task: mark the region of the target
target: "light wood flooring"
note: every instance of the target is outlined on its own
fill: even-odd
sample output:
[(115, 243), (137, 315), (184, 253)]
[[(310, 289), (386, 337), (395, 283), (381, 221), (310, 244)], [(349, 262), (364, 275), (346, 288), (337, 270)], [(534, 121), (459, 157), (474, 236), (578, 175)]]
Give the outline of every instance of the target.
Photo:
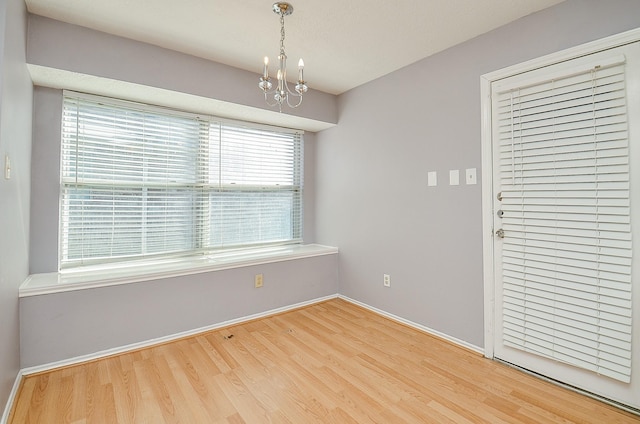
[(336, 299), (289, 312), (137, 351), (27, 377), (23, 381), (9, 420), (10, 424), (41, 423), (226, 423), (230, 424), (291, 423), (493, 423), (640, 423), (640, 418), (589, 398), (558, 387), (485, 358), (478, 354), (395, 322), (342, 300)]

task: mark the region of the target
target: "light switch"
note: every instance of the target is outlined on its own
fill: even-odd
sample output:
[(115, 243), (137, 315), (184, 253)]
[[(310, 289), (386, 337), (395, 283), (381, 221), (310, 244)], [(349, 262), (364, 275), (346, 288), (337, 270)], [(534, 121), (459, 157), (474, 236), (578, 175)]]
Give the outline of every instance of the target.
[(470, 169), (466, 169), (466, 184), (471, 185), (477, 184), (476, 168), (468, 168)]
[(455, 185), (459, 185), (459, 170), (450, 170), (449, 174), (450, 180), (450, 185), (454, 186)]
[(428, 186), (437, 186), (437, 172), (435, 171), (432, 171), (428, 172)]

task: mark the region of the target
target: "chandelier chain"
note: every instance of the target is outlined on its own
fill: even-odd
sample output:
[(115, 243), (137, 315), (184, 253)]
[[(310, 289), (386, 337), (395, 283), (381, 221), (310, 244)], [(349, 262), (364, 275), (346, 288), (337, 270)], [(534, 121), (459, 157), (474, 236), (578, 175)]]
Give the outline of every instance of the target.
[(285, 49), (284, 45), (285, 35), (284, 18), (284, 15), (283, 13), (280, 17), (281, 29), (280, 49), (280, 55), (285, 55)]

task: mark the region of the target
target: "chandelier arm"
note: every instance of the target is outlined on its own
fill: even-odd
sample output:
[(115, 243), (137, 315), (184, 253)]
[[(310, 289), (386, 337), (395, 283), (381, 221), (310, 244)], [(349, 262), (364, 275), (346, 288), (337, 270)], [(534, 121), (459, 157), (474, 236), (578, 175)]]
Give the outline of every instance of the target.
[(273, 107), (277, 105), (278, 105), (279, 102), (275, 101), (275, 99), (273, 103), (272, 104), (269, 100), (270, 94), (273, 94), (271, 93), (264, 92), (265, 101), (269, 106)]
[[(283, 81), (283, 90), (279, 90), (277, 87), (272, 89), (263, 88), (261, 87), (265, 95), (266, 96), (275, 94), (279, 92), (284, 91), (289, 95), (289, 94), (296, 97), (301, 97), (306, 91), (306, 85), (304, 81), (297, 83), (295, 88), (292, 90), (288, 84), (288, 81)], [(302, 92), (298, 91), (298, 86), (302, 86), (301, 87)], [(272, 104), (268, 104), (275, 107), (276, 103)]]
[(278, 106), (280, 113), (282, 110), (282, 101), (278, 101), (274, 95), (274, 101), (272, 104), (269, 100), (269, 94), (273, 93), (273, 90), (271, 93), (267, 93), (267, 92), (264, 93), (265, 101), (266, 102), (268, 106), (273, 107)]
[(303, 100), (303, 96), (301, 95), (294, 94), (295, 97), (298, 97), (298, 101), (297, 104), (293, 105), (291, 104), (290, 99), (291, 96), (287, 96), (286, 101), (287, 105), (292, 108), (296, 108), (300, 106), (301, 105)]
[(296, 91), (291, 89), (289, 86), (287, 81), (284, 81), (284, 87), (288, 93), (289, 94), (298, 97), (302, 95)]

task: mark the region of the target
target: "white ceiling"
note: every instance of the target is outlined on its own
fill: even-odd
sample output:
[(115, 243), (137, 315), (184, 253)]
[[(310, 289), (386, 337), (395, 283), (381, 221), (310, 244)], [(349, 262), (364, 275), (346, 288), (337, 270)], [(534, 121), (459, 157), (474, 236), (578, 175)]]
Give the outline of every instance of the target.
[[(286, 37), (285, 46), (289, 61), (289, 73), (294, 76), (298, 58), (303, 56), (305, 63), (305, 77), (310, 87), (333, 94), (341, 93), (524, 16), (563, 1), (561, 0), (291, 0), (295, 12), (285, 18)], [(83, 0), (24, 0), (31, 13), (168, 48), (254, 72), (261, 73), (263, 56), (268, 55), (273, 62), (279, 51), (280, 30), (279, 18), (272, 10), (273, 0)]]

